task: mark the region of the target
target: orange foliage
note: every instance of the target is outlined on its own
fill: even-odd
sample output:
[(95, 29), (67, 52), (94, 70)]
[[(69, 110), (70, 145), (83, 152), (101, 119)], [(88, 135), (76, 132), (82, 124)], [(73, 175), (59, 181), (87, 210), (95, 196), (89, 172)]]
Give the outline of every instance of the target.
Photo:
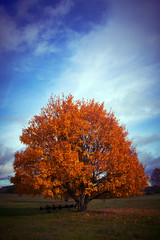
[(72, 95), (65, 97), (63, 94), (62, 98), (58, 97), (51, 97), (47, 106), (42, 109), (40, 114), (33, 117), (28, 127), (23, 129), (22, 134), (20, 138), (21, 142), (27, 146), (26, 150), (16, 153), (14, 164), (15, 177), (11, 177), (11, 182), (15, 184), (19, 193), (35, 195), (40, 194), (44, 196), (59, 197), (70, 196), (77, 202), (79, 210), (86, 209), (88, 202), (97, 197), (102, 196), (127, 197), (139, 194), (147, 185), (147, 177), (144, 172), (144, 168), (138, 159), (135, 148), (132, 147), (132, 142), (127, 138), (128, 134), (124, 127), (119, 124), (113, 113), (107, 113), (104, 108), (104, 104), (99, 104), (93, 100), (85, 101), (74, 101)]

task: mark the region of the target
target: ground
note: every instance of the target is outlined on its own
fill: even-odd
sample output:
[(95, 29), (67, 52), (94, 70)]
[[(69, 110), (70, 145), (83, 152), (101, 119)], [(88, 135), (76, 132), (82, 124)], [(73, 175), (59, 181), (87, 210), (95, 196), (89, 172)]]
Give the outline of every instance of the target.
[[(0, 240), (79, 240), (97, 240), (98, 238), (102, 240), (133, 240), (137, 239), (148, 240), (157, 240), (160, 235), (160, 195), (143, 196), (129, 199), (121, 199), (95, 200), (88, 205), (88, 211), (83, 213), (77, 212), (74, 209), (70, 210), (65, 209), (59, 210), (58, 209), (49, 213), (45, 209), (40, 211), (39, 206), (45, 207), (47, 205), (53, 206), (53, 199), (44, 199), (40, 197), (33, 198), (26, 196), (19, 197), (18, 195), (10, 194), (0, 194), (0, 224), (1, 228), (0, 235)], [(54, 204), (58, 206), (59, 204), (63, 205), (73, 203), (71, 202), (54, 201)]]

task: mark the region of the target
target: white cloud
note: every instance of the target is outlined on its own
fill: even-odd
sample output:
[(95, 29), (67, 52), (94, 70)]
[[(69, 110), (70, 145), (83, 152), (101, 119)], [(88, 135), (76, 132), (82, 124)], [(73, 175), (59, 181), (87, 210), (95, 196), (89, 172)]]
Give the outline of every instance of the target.
[(22, 128), (24, 127), (25, 122), (21, 123), (17, 122), (14, 122), (9, 125), (7, 123), (1, 130), (0, 142), (1, 142), (6, 146), (13, 149), (13, 151), (17, 151), (19, 149), (23, 147), (23, 146), (20, 141), (19, 139), (19, 135), (20, 136), (22, 132)]
[(0, 165), (3, 165), (7, 163), (12, 160), (14, 153), (13, 154), (13, 149), (11, 148), (5, 147), (4, 144), (0, 143)]
[(6, 178), (10, 175), (13, 174), (13, 166), (12, 162), (8, 163), (4, 164), (6, 165), (0, 165), (0, 174), (1, 178)]
[(5, 180), (4, 181), (8, 178), (9, 175), (13, 174), (13, 167), (12, 162), (14, 158), (14, 153), (13, 149), (5, 146), (4, 144), (0, 143), (0, 185), (2, 184), (1, 180)]

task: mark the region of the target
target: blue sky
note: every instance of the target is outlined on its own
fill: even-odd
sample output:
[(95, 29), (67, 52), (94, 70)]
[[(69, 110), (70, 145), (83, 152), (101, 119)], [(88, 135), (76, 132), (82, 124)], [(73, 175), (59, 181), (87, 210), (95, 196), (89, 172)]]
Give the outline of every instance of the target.
[(160, 84), (160, 0), (0, 0), (0, 108), (0, 186), (9, 185), (8, 176), (14, 173), (12, 166), (15, 151), (23, 149), (19, 139), (22, 129), (34, 115), (39, 113), (41, 108), (46, 105), (51, 93), (58, 95), (71, 93), (77, 99), (88, 99), (95, 98), (96, 101), (105, 102), (106, 109), (114, 111), (116, 116), (127, 128), (139, 155), (139, 160), (146, 165), (146, 172), (150, 173), (155, 167), (160, 167), (160, 100), (159, 96)]

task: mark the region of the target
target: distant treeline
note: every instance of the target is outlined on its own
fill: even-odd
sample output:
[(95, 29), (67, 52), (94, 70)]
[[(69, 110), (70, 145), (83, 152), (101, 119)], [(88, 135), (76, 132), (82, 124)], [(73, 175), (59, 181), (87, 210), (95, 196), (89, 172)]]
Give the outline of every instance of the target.
[(145, 189), (144, 192), (146, 195), (159, 194), (160, 194), (160, 186), (158, 185), (153, 185), (155, 186), (150, 186)]
[(12, 186), (7, 186), (3, 187), (0, 189), (0, 193), (6, 193), (10, 194), (14, 193), (15, 189), (14, 185), (10, 185)]

